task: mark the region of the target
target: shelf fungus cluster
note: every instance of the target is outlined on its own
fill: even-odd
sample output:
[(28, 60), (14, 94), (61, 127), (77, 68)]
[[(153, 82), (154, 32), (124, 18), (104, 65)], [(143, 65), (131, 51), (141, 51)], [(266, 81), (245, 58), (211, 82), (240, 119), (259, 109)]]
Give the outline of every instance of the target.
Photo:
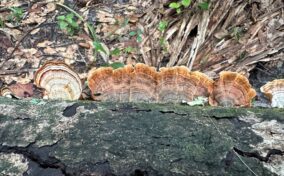
[(44, 98), (51, 99), (75, 100), (79, 99), (81, 95), (82, 89), (82, 84), (80, 79), (77, 73), (64, 63), (60, 62), (48, 62), (38, 69), (35, 74), (35, 78), (34, 78), (36, 86), (40, 87), (45, 89)]
[(260, 88), (261, 92), (265, 94), (269, 99), (271, 102), (271, 106), (273, 107), (284, 108), (284, 79), (277, 79), (270, 82), (269, 82)]
[[(218, 79), (214, 81), (204, 74), (196, 71), (192, 72), (187, 67), (181, 66), (166, 68), (162, 68), (157, 72), (155, 68), (139, 63), (134, 66), (130, 65), (121, 68), (115, 69), (108, 67), (95, 68), (89, 71), (87, 81), (92, 94), (91, 95), (94, 100), (99, 101), (132, 102), (170, 103), (189, 102), (193, 102), (201, 97), (209, 100), (211, 106), (230, 106), (250, 107), (252, 99), (256, 96), (256, 92), (252, 87), (246, 77), (238, 73), (226, 71), (221, 72)], [(77, 100), (81, 97), (82, 87), (81, 81), (77, 73), (71, 69), (68, 65), (60, 62), (48, 62), (41, 67), (35, 74), (35, 83), (37, 86), (45, 89), (45, 98), (52, 99)], [(269, 98), (272, 107), (284, 108), (284, 79), (272, 81), (261, 87), (261, 91)]]
[(144, 64), (137, 64), (133, 67), (131, 64), (121, 68), (113, 70), (112, 68), (108, 67), (91, 70), (88, 75), (88, 84), (94, 100), (107, 101), (130, 102), (157, 102), (161, 103), (172, 102), (190, 101), (199, 96), (209, 96), (212, 90), (213, 85), (213, 81), (204, 74), (199, 72), (191, 72), (185, 67), (180, 67), (162, 68), (158, 73), (154, 67), (150, 67)]
[(200, 72), (191, 72), (187, 67), (179, 66), (168, 68), (161, 68), (158, 73), (153, 67), (147, 66), (143, 64), (136, 64), (135, 66), (127, 65), (126, 67), (113, 70), (112, 68), (108, 67), (91, 70), (88, 75), (88, 85), (92, 92), (92, 96), (94, 100), (107, 101), (132, 102), (156, 102), (163, 103), (174, 102), (174, 103), (183, 101), (190, 102), (194, 101), (196, 98), (201, 97), (209, 98), (209, 103), (213, 106), (217, 105), (226, 106), (242, 106), (247, 107), (251, 105), (251, 100), (255, 97), (256, 93), (249, 83), (247, 78), (235, 72), (222, 72), (219, 79), (215, 82), (204, 74)]

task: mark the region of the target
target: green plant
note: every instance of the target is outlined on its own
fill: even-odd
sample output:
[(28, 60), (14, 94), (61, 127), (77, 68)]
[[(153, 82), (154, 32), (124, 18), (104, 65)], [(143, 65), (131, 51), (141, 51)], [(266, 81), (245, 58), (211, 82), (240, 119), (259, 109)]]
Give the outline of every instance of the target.
[(8, 9), (12, 12), (8, 15), (8, 19), (7, 20), (11, 22), (15, 22), (17, 24), (20, 22), (24, 14), (24, 10), (22, 8), (18, 7), (11, 7)]
[(125, 18), (122, 24), (121, 23), (121, 27), (123, 27), (127, 26), (129, 22), (129, 18)]
[(231, 34), (234, 39), (238, 41), (239, 41), (239, 40), (243, 34), (244, 30), (243, 32), (243, 28), (239, 27), (235, 27), (232, 29), (232, 33)]
[(128, 54), (129, 53), (133, 52), (135, 49), (134, 47), (129, 46), (125, 48), (124, 47), (124, 52)]
[(127, 47), (122, 49), (116, 48), (110, 51), (110, 55), (115, 56), (120, 56), (122, 54), (128, 54), (132, 53), (136, 51), (136, 48), (131, 46), (127, 46)]
[(143, 33), (141, 29), (136, 29), (138, 30), (132, 31), (129, 33), (129, 36), (134, 37), (132, 36), (136, 36), (136, 41), (140, 43), (141, 41), (142, 43), (142, 35)]
[(4, 22), (0, 17), (0, 28), (3, 28), (4, 26)]
[(95, 40), (96, 38), (95, 31), (91, 24), (90, 24), (84, 20), (84, 18), (75, 11), (67, 6), (63, 4), (57, 3), (56, 4), (66, 9), (72, 13), (80, 20), (86, 23), (87, 26), (91, 34), (91, 37)]
[(114, 56), (119, 56), (121, 52), (121, 50), (117, 48), (116, 48), (112, 50), (111, 50), (110, 54)]
[(158, 29), (159, 31), (164, 32), (166, 29), (168, 25), (168, 22), (163, 20), (159, 22)]
[(241, 52), (238, 56), (238, 58), (241, 62), (242, 61), (245, 59), (248, 54), (246, 51)]
[(209, 8), (209, 2), (202, 2), (198, 4), (198, 7), (203, 10), (208, 10)]
[(125, 66), (123, 63), (119, 62), (115, 62), (111, 64), (108, 64), (108, 66), (112, 67), (114, 69), (121, 68)]
[(108, 63), (101, 65), (101, 67), (112, 67), (114, 69), (121, 68), (125, 66), (126, 65), (120, 62), (115, 62), (110, 64)]
[(74, 14), (77, 18), (85, 23), (90, 33), (91, 37), (93, 41), (93, 49), (96, 51), (101, 51), (105, 53), (107, 52), (103, 49), (103, 48), (101, 43), (97, 37), (93, 25), (92, 25), (84, 20), (84, 18), (75, 11), (67, 6), (63, 4), (57, 3), (56, 3), (57, 5), (62, 7), (66, 9), (70, 12)]
[[(162, 33), (164, 33), (168, 26), (168, 22), (164, 20), (161, 20), (158, 25), (158, 30)], [(163, 50), (163, 51), (167, 52), (166, 44), (166, 40), (162, 35), (159, 40), (159, 43)]]
[(70, 35), (72, 35), (79, 30), (79, 26), (77, 22), (74, 17), (74, 14), (73, 13), (69, 13), (66, 15), (62, 15), (57, 17), (58, 23), (59, 26), (61, 30), (65, 30)]
[(100, 41), (96, 40), (94, 40), (93, 43), (94, 50), (98, 52), (101, 51), (106, 54), (106, 52), (102, 45)]
[(164, 52), (168, 52), (166, 45), (167, 40), (163, 37), (162, 37), (159, 39), (159, 43), (161, 47)]
[(173, 2), (169, 4), (169, 7), (173, 9), (175, 9), (178, 14), (181, 13), (182, 6), (184, 8), (190, 7), (188, 6), (191, 4), (191, 0), (181, 0), (177, 2)]

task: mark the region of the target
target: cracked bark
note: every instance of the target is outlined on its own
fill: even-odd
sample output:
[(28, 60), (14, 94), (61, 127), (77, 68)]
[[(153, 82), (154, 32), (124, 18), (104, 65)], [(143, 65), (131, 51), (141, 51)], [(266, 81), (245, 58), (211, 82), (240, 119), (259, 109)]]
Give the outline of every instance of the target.
[(236, 151), (239, 155), (247, 157), (253, 157), (259, 160), (260, 161), (268, 162), (270, 157), (270, 156), (274, 155), (278, 155), (282, 156), (284, 155), (284, 151), (283, 151), (276, 149), (270, 149), (265, 157), (264, 157), (259, 154), (260, 153), (256, 151), (252, 152), (246, 152), (234, 147), (234, 149), (233, 147), (234, 151)]
[[(89, 102), (69, 102), (34, 100), (15, 100), (0, 98), (0, 172), (9, 175), (66, 175), (70, 176), (81, 175), (229, 175), (251, 175), (250, 171), (235, 155), (239, 155), (254, 172), (259, 175), (281, 175), (284, 171), (280, 164), (284, 162), (283, 155), (283, 140), (279, 140), (283, 137), (284, 110), (274, 109), (260, 109), (197, 107), (169, 104), (142, 104), (126, 103), (122, 104)], [(8, 159), (9, 154), (17, 154), (23, 156), (27, 161), (28, 169), (15, 169), (20, 161)], [(261, 125), (265, 122), (274, 122), (270, 125)], [(263, 133), (270, 130), (270, 133)], [(265, 145), (268, 139), (269, 144)]]

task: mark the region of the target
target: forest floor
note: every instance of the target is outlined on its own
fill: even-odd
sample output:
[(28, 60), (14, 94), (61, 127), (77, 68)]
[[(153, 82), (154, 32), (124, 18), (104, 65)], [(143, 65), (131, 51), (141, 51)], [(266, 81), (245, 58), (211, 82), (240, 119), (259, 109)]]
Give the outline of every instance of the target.
[[(259, 87), (271, 80), (284, 77), (283, 47), (284, 35), (283, 1), (269, 1), (268, 6), (266, 1), (244, 2), (231, 0), (223, 3), (217, 1), (205, 2), (192, 1), (189, 7), (171, 8), (172, 1), (163, 1), (119, 0), (115, 1), (107, 0), (103, 1), (89, 0), (28, 1), (18, 0), (13, 1), (1, 0), (0, 5), (0, 88), (18, 83), (28, 83), (33, 82), (35, 71), (45, 62), (51, 60), (60, 60), (71, 66), (79, 73), (82, 80), (86, 79), (87, 73), (91, 68), (109, 65), (115, 67), (125, 64), (133, 64), (141, 62), (160, 68), (164, 66), (187, 65), (190, 69), (204, 72), (213, 78), (217, 78), (219, 71), (228, 70), (241, 72), (247, 76), (255, 89), (259, 92)], [(256, 99), (260, 104), (268, 102), (260, 93)]]

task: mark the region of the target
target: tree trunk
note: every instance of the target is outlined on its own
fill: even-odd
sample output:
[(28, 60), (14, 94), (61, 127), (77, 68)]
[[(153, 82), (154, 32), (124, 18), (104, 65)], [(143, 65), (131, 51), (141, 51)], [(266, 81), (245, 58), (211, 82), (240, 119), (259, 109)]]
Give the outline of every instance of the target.
[(284, 111), (279, 109), (260, 109), (197, 107), (190, 107), (185, 105), (161, 104), (137, 104), (129, 103), (125, 104), (86, 102), (69, 102), (34, 100), (13, 100), (0, 97), (0, 173), (7, 175), (121, 175), (252, 175), (283, 175), (284, 147), (283, 135)]

